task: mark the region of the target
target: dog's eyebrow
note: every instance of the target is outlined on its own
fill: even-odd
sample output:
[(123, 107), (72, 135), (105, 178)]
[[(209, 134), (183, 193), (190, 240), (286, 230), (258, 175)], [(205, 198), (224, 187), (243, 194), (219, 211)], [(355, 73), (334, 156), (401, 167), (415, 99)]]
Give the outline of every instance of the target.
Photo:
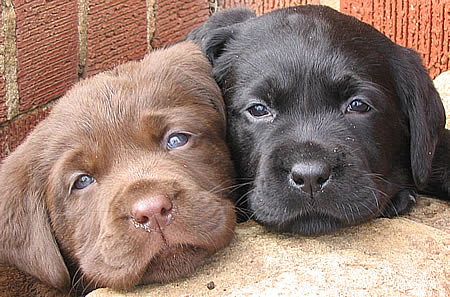
[(368, 77), (363, 77), (354, 73), (347, 73), (339, 78), (335, 79), (335, 83), (334, 83), (337, 88), (345, 90), (346, 95), (350, 95), (353, 93), (367, 93), (373, 96), (381, 96), (392, 95), (392, 91), (386, 87), (374, 81)]

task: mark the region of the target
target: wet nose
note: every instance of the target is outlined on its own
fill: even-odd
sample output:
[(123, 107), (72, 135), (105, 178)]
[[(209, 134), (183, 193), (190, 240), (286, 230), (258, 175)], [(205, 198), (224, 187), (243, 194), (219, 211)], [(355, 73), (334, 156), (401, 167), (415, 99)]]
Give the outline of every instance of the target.
[(134, 225), (138, 228), (142, 228), (148, 231), (161, 231), (170, 224), (173, 218), (173, 205), (170, 199), (167, 195), (157, 194), (159, 195), (153, 195), (137, 201), (132, 205), (131, 210), (132, 218)]
[(320, 190), (325, 187), (327, 182), (330, 178), (331, 170), (329, 165), (323, 162), (314, 161), (316, 162), (298, 163), (293, 166), (291, 172), (289, 176), (291, 184), (300, 189), (306, 193), (311, 194)]

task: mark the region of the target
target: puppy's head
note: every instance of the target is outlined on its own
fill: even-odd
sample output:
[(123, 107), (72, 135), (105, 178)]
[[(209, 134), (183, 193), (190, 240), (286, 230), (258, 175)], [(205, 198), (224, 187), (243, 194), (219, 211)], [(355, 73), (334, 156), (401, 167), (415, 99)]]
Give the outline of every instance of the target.
[(186, 42), (150, 54), (141, 61), (129, 63), (81, 82), (59, 101), (49, 116), (3, 164), (0, 173), (3, 191), (0, 195), (1, 225), (1, 261), (12, 265), (61, 290), (68, 290), (72, 285), (81, 291), (106, 286), (120, 289), (151, 282), (169, 281), (192, 272), (206, 256), (228, 244), (232, 237), (235, 220), (233, 205), (228, 196), (233, 173), (229, 154), (225, 145), (225, 116), (220, 91), (210, 74), (210, 65), (196, 45)]
[[(213, 72), (223, 92), (228, 111), (228, 135), (239, 175), (244, 181), (253, 180), (250, 188), (245, 189), (248, 205), (257, 221), (282, 231), (310, 234), (330, 232), (342, 226), (355, 224), (383, 214), (406, 211), (416, 188), (420, 188), (427, 181), (439, 133), (443, 129), (444, 117), (442, 103), (416, 53), (396, 45), (375, 29), (351, 17), (322, 6), (303, 6), (276, 11), (257, 18), (247, 10), (230, 10), (212, 17), (208, 24), (192, 32), (189, 38), (198, 42), (213, 63)], [(221, 19), (237, 20), (233, 25)]]

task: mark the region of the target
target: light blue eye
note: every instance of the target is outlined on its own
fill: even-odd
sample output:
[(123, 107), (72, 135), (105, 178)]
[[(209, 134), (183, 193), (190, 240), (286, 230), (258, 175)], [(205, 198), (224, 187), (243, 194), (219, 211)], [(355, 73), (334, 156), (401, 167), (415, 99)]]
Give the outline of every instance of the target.
[(88, 175), (81, 175), (81, 176), (77, 178), (77, 179), (73, 185), (72, 189), (79, 190), (83, 189), (87, 187), (91, 184), (95, 182), (95, 179), (92, 177)]
[(189, 136), (187, 134), (181, 133), (176, 133), (169, 136), (167, 146), (168, 149), (171, 150), (184, 146), (188, 141), (189, 140)]

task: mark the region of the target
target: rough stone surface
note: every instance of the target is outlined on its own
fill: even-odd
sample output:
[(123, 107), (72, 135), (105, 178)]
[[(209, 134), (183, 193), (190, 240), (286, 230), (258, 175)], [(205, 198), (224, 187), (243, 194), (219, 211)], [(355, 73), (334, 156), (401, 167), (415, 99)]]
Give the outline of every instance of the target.
[(446, 123), (446, 128), (450, 130), (450, 70), (439, 75), (434, 81), (435, 86), (437, 89), (440, 95), (443, 102), (446, 113), (447, 122)]
[(234, 241), (230, 246), (214, 256), (195, 274), (189, 278), (164, 285), (157, 284), (137, 288), (128, 292), (119, 292), (107, 289), (98, 289), (87, 296), (230, 296), (450, 296), (450, 273), (449, 268), (450, 246), (450, 203), (429, 198), (421, 198), (416, 209), (408, 216), (392, 219), (377, 219), (359, 226), (348, 228), (336, 234), (314, 237), (293, 236), (270, 233), (262, 227), (252, 222), (241, 224), (237, 227)]

